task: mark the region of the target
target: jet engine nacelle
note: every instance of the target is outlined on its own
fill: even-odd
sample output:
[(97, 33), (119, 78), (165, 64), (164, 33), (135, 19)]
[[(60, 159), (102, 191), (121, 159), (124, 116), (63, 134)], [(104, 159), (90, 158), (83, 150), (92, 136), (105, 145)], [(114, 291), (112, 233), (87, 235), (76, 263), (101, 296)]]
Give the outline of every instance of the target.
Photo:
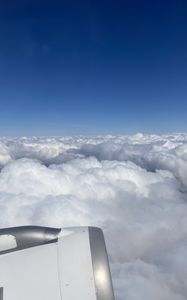
[(0, 300), (92, 300), (114, 300), (112, 284), (104, 238), (101, 229), (93, 227), (83, 227), (59, 229), (29, 226), (0, 229)]

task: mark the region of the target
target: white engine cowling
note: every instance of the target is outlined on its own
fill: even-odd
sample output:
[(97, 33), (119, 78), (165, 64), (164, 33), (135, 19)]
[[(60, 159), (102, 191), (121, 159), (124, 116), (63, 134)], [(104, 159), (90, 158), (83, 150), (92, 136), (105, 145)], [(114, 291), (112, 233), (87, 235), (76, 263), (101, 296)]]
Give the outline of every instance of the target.
[(79, 227), (60, 229), (28, 226), (3, 229), (0, 229), (0, 300), (71, 300), (114, 300), (113, 288), (104, 238), (101, 229), (93, 227)]

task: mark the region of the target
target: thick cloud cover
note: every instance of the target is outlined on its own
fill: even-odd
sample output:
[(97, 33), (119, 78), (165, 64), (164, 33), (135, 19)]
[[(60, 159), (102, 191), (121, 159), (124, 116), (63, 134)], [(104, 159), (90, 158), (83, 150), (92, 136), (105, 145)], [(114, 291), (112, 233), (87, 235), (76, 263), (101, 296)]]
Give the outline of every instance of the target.
[(133, 136), (78, 137), (46, 138), (0, 138), (0, 227), (30, 224), (62, 227), (78, 225), (92, 225), (102, 227), (105, 233), (114, 281), (116, 300), (142, 300), (147, 299), (158, 300), (187, 300), (187, 144), (187, 134), (165, 135), (148, 135), (138, 134)]

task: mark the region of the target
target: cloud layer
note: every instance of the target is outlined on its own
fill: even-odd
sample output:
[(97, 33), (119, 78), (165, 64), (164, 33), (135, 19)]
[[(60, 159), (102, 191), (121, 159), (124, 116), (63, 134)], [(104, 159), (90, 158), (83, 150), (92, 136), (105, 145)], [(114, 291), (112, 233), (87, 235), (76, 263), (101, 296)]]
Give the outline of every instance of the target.
[(116, 300), (142, 300), (147, 299), (158, 300), (187, 300), (187, 262), (186, 258), (187, 248), (187, 134), (165, 135), (148, 135), (138, 134), (133, 136), (78, 137), (46, 138), (0, 138), (0, 227), (13, 226), (29, 224), (59, 227), (82, 225), (90, 225), (102, 227), (105, 233), (114, 281)]

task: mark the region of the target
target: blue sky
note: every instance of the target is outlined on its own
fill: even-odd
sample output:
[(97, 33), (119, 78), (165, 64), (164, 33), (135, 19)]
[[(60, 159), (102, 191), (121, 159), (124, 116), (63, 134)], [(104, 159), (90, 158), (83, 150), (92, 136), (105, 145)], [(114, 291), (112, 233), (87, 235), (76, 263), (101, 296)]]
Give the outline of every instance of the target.
[(156, 132), (187, 131), (186, 117), (187, 105), (187, 4), (183, 1), (141, 1), (137, 0), (121, 1), (89, 1), (64, 1), (15, 1), (11, 4), (8, 0), (0, 4), (0, 135), (38, 135), (132, 133), (139, 131), (148, 132)]

